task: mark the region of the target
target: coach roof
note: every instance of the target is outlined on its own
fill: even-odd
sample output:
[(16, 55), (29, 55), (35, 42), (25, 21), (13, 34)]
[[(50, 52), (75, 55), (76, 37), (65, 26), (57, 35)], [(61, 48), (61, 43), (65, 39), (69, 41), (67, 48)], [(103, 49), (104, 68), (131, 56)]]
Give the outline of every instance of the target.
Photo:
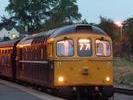
[(12, 40), (0, 42), (0, 48), (11, 47), (12, 47), (20, 40), (18, 39), (14, 39), (16, 40)]

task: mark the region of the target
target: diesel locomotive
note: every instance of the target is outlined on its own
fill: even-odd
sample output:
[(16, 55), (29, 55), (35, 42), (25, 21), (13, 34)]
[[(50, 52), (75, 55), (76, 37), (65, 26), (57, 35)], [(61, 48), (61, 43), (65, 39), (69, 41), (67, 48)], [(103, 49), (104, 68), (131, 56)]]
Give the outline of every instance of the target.
[(45, 32), (43, 32), (25, 37), (22, 39), (14, 40), (0, 43), (0, 76), (3, 76), (12, 80), (22, 81), (25, 82), (60, 91), (64, 91), (70, 93), (78, 91), (88, 91), (89, 94), (93, 94), (97, 93), (104, 97), (104, 99), (108, 99), (108, 98), (113, 96), (113, 75), (112, 60), (113, 56), (112, 49), (112, 41), (110, 37), (102, 30), (98, 27), (86, 24), (77, 24), (75, 25), (69, 25), (64, 27), (58, 28)]

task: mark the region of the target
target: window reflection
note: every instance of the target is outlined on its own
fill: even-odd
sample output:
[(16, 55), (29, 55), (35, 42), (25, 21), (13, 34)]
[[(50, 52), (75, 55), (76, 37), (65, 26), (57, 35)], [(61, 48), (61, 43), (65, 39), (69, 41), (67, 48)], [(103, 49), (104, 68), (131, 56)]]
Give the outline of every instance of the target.
[(96, 40), (96, 55), (99, 56), (110, 56), (111, 51), (110, 50), (110, 43), (107, 41), (100, 40)]
[(91, 45), (91, 41), (88, 39), (79, 39), (78, 42), (78, 55), (82, 57), (90, 56), (92, 54)]
[(64, 56), (73, 56), (74, 52), (73, 41), (71, 40), (64, 40), (57, 42), (57, 56), (61, 56), (59, 57)]

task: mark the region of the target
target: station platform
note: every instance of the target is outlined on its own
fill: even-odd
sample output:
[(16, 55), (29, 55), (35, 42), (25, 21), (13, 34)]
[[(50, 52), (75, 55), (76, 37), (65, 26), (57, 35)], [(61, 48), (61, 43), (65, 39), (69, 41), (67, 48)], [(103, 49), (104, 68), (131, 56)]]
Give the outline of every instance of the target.
[(63, 99), (56, 97), (50, 95), (42, 92), (40, 92), (31, 88), (28, 88), (14, 83), (3, 80), (0, 80), (0, 100), (63, 100)]

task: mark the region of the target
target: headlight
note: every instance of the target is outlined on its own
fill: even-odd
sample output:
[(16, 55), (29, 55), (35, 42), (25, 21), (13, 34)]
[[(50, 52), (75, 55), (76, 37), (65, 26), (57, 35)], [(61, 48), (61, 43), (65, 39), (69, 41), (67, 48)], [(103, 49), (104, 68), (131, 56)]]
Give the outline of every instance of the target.
[(58, 82), (64, 82), (64, 77), (63, 76), (59, 76), (58, 78)]
[(110, 77), (107, 76), (105, 79), (108, 83), (111, 79), (110, 78)]

